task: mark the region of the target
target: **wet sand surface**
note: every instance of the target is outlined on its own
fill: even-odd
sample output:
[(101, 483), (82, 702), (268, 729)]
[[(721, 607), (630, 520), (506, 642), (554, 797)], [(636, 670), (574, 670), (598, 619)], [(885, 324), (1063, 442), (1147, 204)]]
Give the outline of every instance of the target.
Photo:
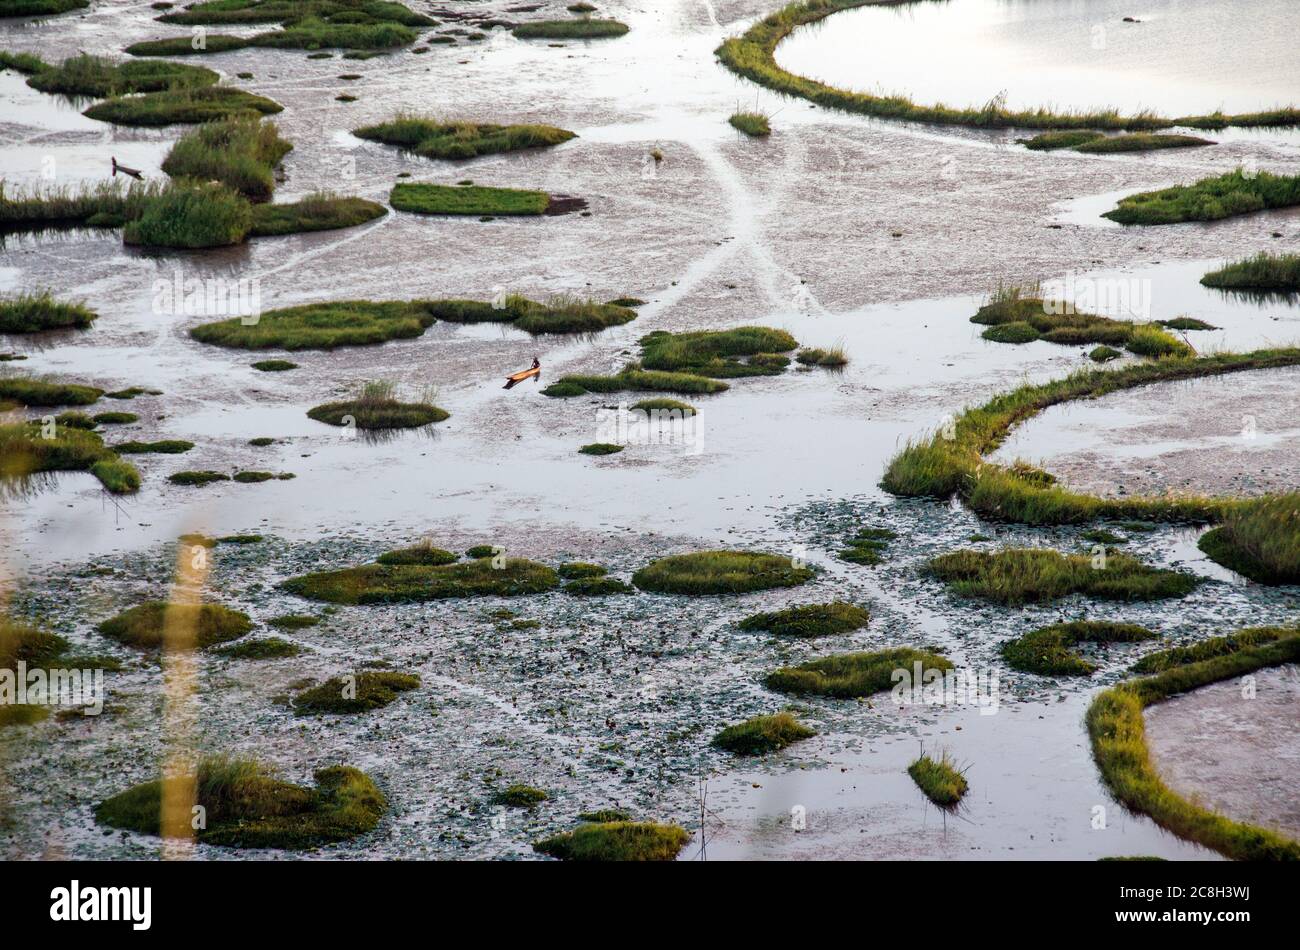
[[(1088, 364), (1079, 348), (985, 343), (968, 319), (996, 281), (1085, 275), (1148, 282), (1153, 319), (1192, 313), (1220, 327), (1209, 344), (1237, 350), (1296, 341), (1297, 308), (1200, 295), (1198, 276), (1225, 259), (1296, 244), (1300, 216), (1286, 212), (1183, 227), (1124, 230), (1078, 210), (1109, 196), (1217, 174), (1248, 160), (1269, 171), (1291, 168), (1300, 152), (1294, 135), (1224, 134), (1217, 148), (1116, 159), (1026, 152), (1006, 134), (883, 123), (778, 99), (722, 70), (711, 50), (770, 3), (602, 4), (633, 31), (611, 43), (524, 44), (496, 29), (487, 41), (352, 62), (263, 49), (203, 57), (201, 63), (287, 107), (275, 120), (293, 145), (278, 201), (326, 188), (383, 201), (401, 171), (418, 180), (545, 188), (588, 198), (592, 215), (483, 223), (394, 213), (354, 230), (253, 241), (233, 250), (175, 254), (124, 249), (116, 231), (9, 237), (0, 251), (0, 290), (42, 287), (89, 300), (102, 316), (88, 332), (2, 342), (30, 359), (7, 366), (113, 388), (141, 384), (164, 392), (107, 407), (141, 414), (108, 439), (188, 438), (198, 444), (184, 456), (136, 456), (145, 480), (139, 495), (109, 500), (89, 474), (61, 474), (1, 502), (0, 538), (15, 611), (43, 619), (85, 652), (110, 652), (128, 664), (111, 682), (111, 715), (14, 730), (6, 754), (16, 824), (0, 834), (0, 849), (13, 856), (154, 857), (156, 840), (101, 832), (90, 817), (94, 802), (155, 773), (164, 747), (157, 666), (103, 639), (93, 625), (129, 605), (167, 592), (178, 533), (263, 533), (264, 544), (214, 549), (211, 593), (262, 622), (280, 613), (321, 613), (323, 625), (294, 633), (306, 656), (263, 664), (203, 657), (200, 747), (260, 756), (299, 781), (324, 764), (344, 760), (374, 774), (394, 808), (376, 833), (322, 853), (367, 856), (528, 856), (537, 836), (570, 827), (577, 812), (612, 804), (697, 829), (697, 776), (710, 774), (711, 852), (761, 856), (1210, 856), (1118, 808), (1099, 784), (1080, 722), (1091, 694), (1122, 676), (1137, 649), (1113, 649), (1089, 681), (1063, 684), (1006, 670), (997, 651), (1003, 640), (1068, 614), (1134, 620), (1187, 639), (1294, 616), (1294, 593), (1249, 585), (1201, 557), (1192, 532), (1165, 530), (1133, 541), (1134, 553), (1211, 579), (1184, 601), (1127, 608), (1077, 601), (1010, 612), (952, 600), (916, 568), (977, 532), (1002, 542), (1083, 548), (1078, 531), (1000, 528), (939, 504), (892, 501), (875, 486), (889, 457), (951, 414), (1026, 380), (1044, 381)], [(425, 536), (454, 551), (485, 542), (543, 561), (596, 560), (624, 579), (653, 556), (720, 546), (804, 553), (822, 575), (796, 590), (701, 600), (651, 595), (586, 601), (561, 594), (395, 607), (345, 607), (329, 614), (274, 587), (302, 571), (356, 564)], [(285, 353), (228, 351), (192, 342), (187, 330), (213, 318), (154, 307), (158, 281), (253, 276), (265, 308), (329, 299), (490, 296), (497, 290), (645, 297), (636, 321), (588, 339), (532, 338), (511, 328), (435, 325), (417, 340), (290, 356), (302, 369), (263, 375), (248, 364)], [(541, 357), (545, 384), (570, 371), (606, 372), (631, 358), (643, 333), (752, 323), (787, 328), (805, 346), (845, 345), (850, 366), (733, 382), (730, 392), (700, 400), (701, 449), (639, 444), (605, 460), (576, 455), (618, 396), (547, 400), (532, 383), (503, 394), (500, 377)], [(1004, 707), (992, 718), (946, 707), (902, 719), (852, 703), (810, 699), (803, 710), (820, 737), (740, 769), (707, 745), (719, 727), (785, 704), (760, 684), (766, 670), (832, 652), (927, 643), (1004, 677)], [(49, 153), (62, 183), (100, 177), (109, 154), (152, 171), (180, 130), (137, 131), (97, 124), (0, 73), (7, 186), (36, 183)], [(348, 134), (403, 109), (486, 121), (549, 122), (580, 133), (558, 149), (449, 164), (426, 161)], [(415, 396), (431, 385), (452, 417), (432, 431), (378, 443), (346, 440), (304, 412), (378, 377)], [(275, 702), (295, 679), (333, 676), (375, 659), (421, 673), (425, 685), (376, 715), (341, 720), (303, 720)], [(170, 34), (141, 2), (36, 23), (0, 25), (0, 47), (56, 58)], [(798, 644), (736, 630), (735, 621), (758, 610), (837, 598), (871, 605), (869, 630)], [(922, 740), (972, 762), (972, 812), (942, 822), (901, 772)], [(899, 531), (887, 563), (872, 571), (833, 557), (862, 523)], [(186, 489), (165, 480), (178, 468), (294, 472), (294, 481)], [(493, 789), (514, 780), (549, 789), (552, 803), (494, 824)], [(744, 140), (724, 122), (738, 106), (774, 114), (770, 140)], [(778, 834), (800, 802), (810, 815), (806, 836)], [(541, 626), (518, 630), (487, 615), (505, 606)], [(1274, 376), (1253, 373), (1237, 390), (1274, 393)], [(1091, 828), (1095, 805), (1110, 808), (1109, 834)], [(487, 14), (506, 4), (451, 4)], [(200, 858), (241, 856), (200, 847)]]
[(1261, 671), (1249, 677), (1212, 684), (1146, 709), (1145, 715), (1147, 740), (1157, 771), (1172, 789), (1187, 798), (1236, 820), (1268, 827), (1290, 837), (1300, 837), (1300, 804), (1294, 792), (1294, 779), (1300, 771), (1300, 753), (1294, 741), (1300, 707), (1300, 668), (1291, 665)]

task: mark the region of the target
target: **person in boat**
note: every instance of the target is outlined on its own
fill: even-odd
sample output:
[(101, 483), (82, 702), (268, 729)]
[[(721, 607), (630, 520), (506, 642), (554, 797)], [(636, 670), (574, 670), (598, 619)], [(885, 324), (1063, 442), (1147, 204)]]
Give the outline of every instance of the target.
[(529, 369), (512, 374), (506, 377), (506, 383), (503, 389), (510, 389), (518, 383), (530, 377), (539, 380), (541, 368), (540, 360), (535, 355), (532, 365)]

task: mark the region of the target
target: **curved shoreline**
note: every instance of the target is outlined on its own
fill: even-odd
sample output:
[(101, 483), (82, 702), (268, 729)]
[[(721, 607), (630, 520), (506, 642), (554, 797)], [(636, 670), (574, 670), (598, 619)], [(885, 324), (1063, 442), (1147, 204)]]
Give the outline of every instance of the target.
[(1300, 660), (1300, 633), (1292, 633), (1264, 646), (1249, 647), (1232, 654), (1172, 668), (1155, 675), (1126, 681), (1097, 695), (1085, 716), (1093, 756), (1105, 784), (1120, 802), (1133, 811), (1145, 814), (1165, 829), (1183, 839), (1194, 841), (1236, 860), (1300, 860), (1300, 844), (1269, 829), (1225, 817), (1185, 799), (1168, 787), (1153, 767), (1145, 735), (1144, 708), (1205, 685)]
[(820, 21), (843, 10), (869, 6), (896, 6), (916, 0), (800, 0), (762, 18), (739, 37), (727, 38), (714, 53), (729, 70), (779, 93), (802, 98), (822, 106), (889, 119), (990, 128), (1063, 129), (1095, 129), (1119, 131), (1148, 131), (1176, 126), (1218, 130), (1230, 126), (1247, 127), (1300, 126), (1300, 109), (1289, 107), (1265, 112), (1231, 115), (1216, 113), (1170, 119), (1146, 112), (1125, 116), (1113, 110), (1059, 114), (1046, 109), (1013, 111), (991, 102), (982, 108), (951, 108), (941, 105), (918, 105), (904, 96), (880, 96), (840, 89), (787, 71), (774, 60), (777, 45), (799, 27)]
[(971, 509), (988, 520), (1035, 525), (1079, 524), (1101, 519), (1138, 519), (1164, 522), (1217, 523), (1228, 513), (1260, 500), (1201, 496), (1138, 497), (1110, 499), (1061, 488), (1045, 473), (986, 462), (983, 456), (999, 446), (1013, 427), (1053, 405), (1164, 381), (1173, 381), (1300, 364), (1300, 348), (1292, 347), (1187, 359), (1167, 358), (1114, 371), (1086, 370), (1044, 384), (1026, 385), (963, 412), (927, 441), (911, 443), (891, 460), (879, 485), (887, 492), (902, 497), (962, 498)]

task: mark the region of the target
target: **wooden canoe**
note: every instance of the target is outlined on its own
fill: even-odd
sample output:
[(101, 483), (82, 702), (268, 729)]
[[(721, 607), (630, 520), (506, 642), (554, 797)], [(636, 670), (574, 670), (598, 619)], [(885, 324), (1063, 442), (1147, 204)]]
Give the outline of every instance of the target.
[(506, 377), (506, 384), (503, 388), (508, 389), (529, 378), (539, 377), (541, 372), (540, 366), (536, 366), (510, 375)]

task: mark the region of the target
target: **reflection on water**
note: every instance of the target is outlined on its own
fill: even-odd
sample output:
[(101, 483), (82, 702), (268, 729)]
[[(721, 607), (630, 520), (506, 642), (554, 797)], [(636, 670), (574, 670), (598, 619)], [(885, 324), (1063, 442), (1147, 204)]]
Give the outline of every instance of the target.
[[(1127, 113), (1148, 109), (1168, 116), (1253, 111), (1300, 102), (1300, 71), (1296, 67), (1296, 50), (1300, 43), (1300, 10), (1292, 0), (1149, 0), (1137, 6), (1129, 0), (927, 0), (902, 6), (870, 7), (838, 13), (818, 25), (798, 30), (777, 49), (777, 60), (785, 69), (841, 87), (869, 92), (902, 93), (922, 104), (945, 103), (953, 107), (980, 106), (1005, 91), (1008, 107), (1092, 110), (1113, 107)], [(1126, 15), (1142, 22), (1125, 23)]]

